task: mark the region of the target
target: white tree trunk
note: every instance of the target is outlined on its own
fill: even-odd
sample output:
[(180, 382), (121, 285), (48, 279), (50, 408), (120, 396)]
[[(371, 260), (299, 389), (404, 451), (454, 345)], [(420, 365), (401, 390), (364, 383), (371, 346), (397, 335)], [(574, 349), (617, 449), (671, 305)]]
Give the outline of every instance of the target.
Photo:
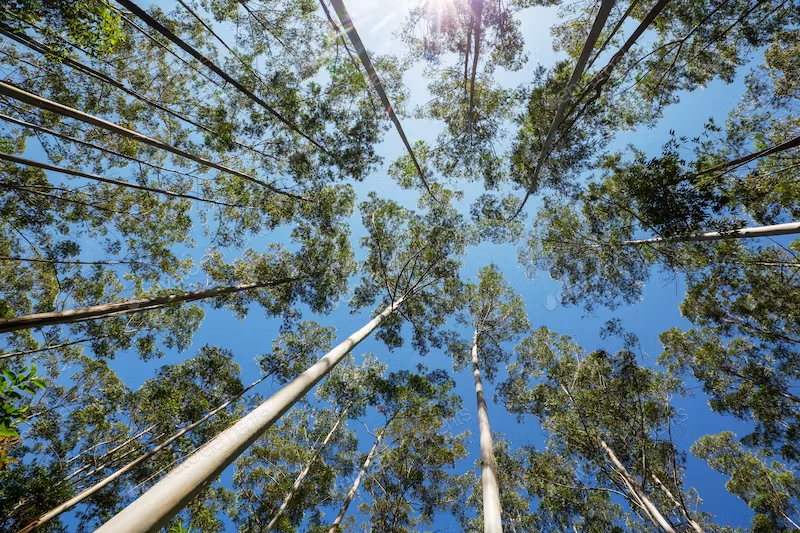
[(698, 523), (689, 516), (688, 512), (682, 502), (679, 501), (654, 473), (651, 473), (651, 476), (654, 481), (680, 511), (688, 523), (696, 533), (705, 533)]
[(647, 239), (622, 241), (618, 244), (626, 246), (636, 246), (666, 242), (691, 242), (725, 240), (748, 238), (765, 237), (795, 234), (800, 233), (800, 222), (793, 222), (791, 223), (744, 228), (727, 232), (710, 232), (685, 236), (668, 237), (666, 238), (659, 237)]
[(284, 497), (280, 507), (279, 507), (274, 516), (266, 527), (263, 533), (270, 533), (274, 528), (280, 518), (290, 503), (292, 498), (299, 488), (316, 460), (324, 449), (341, 423), (346, 418), (347, 409), (345, 409), (338, 418), (336, 422), (331, 429), (304, 468), (297, 477), (290, 490)]
[(604, 440), (600, 440), (601, 445), (622, 477), (634, 497), (641, 502), (649, 516), (654, 522), (656, 526), (660, 528), (667, 533), (676, 533), (674, 529), (671, 525), (647, 496), (643, 492), (613, 451)]
[(155, 533), (192, 500), (196, 495), (271, 427), (274, 423), (338, 364), (351, 350), (368, 336), (388, 316), (404, 301), (399, 299), (324, 356), (316, 363), (234, 425), (221, 433), (202, 447), (132, 503), (98, 529), (95, 533)]
[(342, 506), (328, 533), (337, 533), (349, 506), (352, 502), (359, 487), (361, 482), (366, 474), (375, 455), (386, 430), (385, 426), (378, 434), (371, 449), (368, 454), (357, 477), (348, 493)]
[[(195, 422), (187, 425), (159, 444), (117, 470), (105, 478), (84, 490), (79, 494), (67, 501), (55, 507), (21, 529), (18, 533), (27, 533), (44, 524), (76, 505), (120, 477), (124, 474), (164, 449), (180, 437), (191, 431), (228, 406), (271, 375), (267, 374), (248, 386), (235, 396), (207, 413)], [(80, 470), (67, 477), (65, 481), (77, 474)], [(118, 450), (120, 446), (108, 453)], [(148, 431), (156, 426), (149, 427)]]
[(195, 301), (235, 293), (278, 285), (295, 281), (301, 278), (288, 278), (265, 284), (247, 284), (207, 289), (180, 294), (157, 297), (133, 299), (121, 302), (109, 303), (61, 311), (47, 312), (4, 319), (0, 319), (0, 333), (59, 324), (78, 322), (94, 319), (103, 318), (147, 310), (159, 309), (171, 304)]
[(477, 343), (479, 338), (477, 329), (474, 334), (472, 350), (472, 359), (474, 380), (477, 400), (479, 433), (480, 439), (481, 474), (482, 485), (484, 533), (502, 533), (501, 505), (497, 475), (497, 465), (493, 450), (493, 445), (484, 391), (480, 374)]

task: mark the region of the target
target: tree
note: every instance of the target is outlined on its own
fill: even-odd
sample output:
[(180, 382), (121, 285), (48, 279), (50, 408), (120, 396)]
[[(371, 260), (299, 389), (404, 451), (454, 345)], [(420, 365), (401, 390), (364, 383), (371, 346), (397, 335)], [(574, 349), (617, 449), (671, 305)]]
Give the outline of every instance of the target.
[(757, 532), (797, 530), (799, 526), (791, 516), (797, 514), (797, 503), (800, 486), (792, 471), (776, 461), (768, 462), (769, 454), (747, 451), (737, 442), (733, 433), (725, 432), (716, 435), (707, 435), (696, 442), (692, 447), (692, 453), (708, 462), (712, 468), (730, 477), (726, 484), (726, 489), (745, 501), (756, 513), (752, 520), (752, 531)]
[[(381, 428), (373, 428), (374, 443), (361, 463), (361, 468), (328, 532), (335, 533), (341, 530), (341, 524), (362, 482), (372, 501), (360, 509), (367, 517), (373, 530), (380, 532), (406, 532), (430, 522), (435, 511), (446, 507), (445, 497), (453, 477), (442, 469), (455, 466), (455, 461), (466, 455), (465, 436), (448, 434), (446, 421), (454, 417), (460, 407), (460, 399), (452, 391), (454, 384), (445, 371), (437, 370), (429, 371), (420, 365), (415, 373), (407, 371), (394, 372), (376, 384), (378, 411), (384, 420)], [(375, 471), (370, 468), (373, 461), (379, 462)]]
[[(473, 329), (473, 339), (469, 348), (477, 399), (477, 417), (479, 426), (484, 529), (487, 533), (502, 531), (502, 522), (497, 465), (494, 455), (487, 406), (481, 376), (482, 371), (490, 381), (494, 380), (499, 365), (507, 363), (512, 354), (502, 346), (528, 330), (529, 325), (522, 300), (505, 281), (496, 265), (482, 267), (478, 274), (479, 284), (468, 284), (466, 292), (467, 311), (458, 320)], [(459, 342), (454, 339), (450, 342), (450, 350), (456, 370), (466, 366), (464, 359), (467, 349), (464, 342)]]
[[(690, 503), (697, 495), (683, 487), (684, 454), (672, 442), (671, 428), (676, 422), (676, 412), (668, 403), (669, 396), (681, 390), (680, 381), (675, 377), (639, 366), (632, 351), (636, 339), (619, 330), (619, 325), (612, 323), (607, 330), (608, 334), (622, 334), (625, 347), (615, 355), (600, 349), (587, 355), (567, 337), (558, 335), (542, 327), (522, 342), (518, 350), (518, 359), (509, 366), (509, 377), (498, 389), (498, 394), (510, 410), (520, 416), (530, 414), (538, 419), (549, 436), (548, 451), (567, 462), (565, 468), (579, 464), (588, 478), (577, 485), (567, 484), (576, 496), (593, 490), (618, 494), (628, 501), (632, 519), (651, 524), (656, 530), (669, 532), (688, 515), (694, 531), (707, 529), (708, 517), (691, 508)], [(607, 502), (603, 513), (612, 525), (620, 516)], [(568, 515), (558, 519), (569, 522), (575, 519)], [(539, 384), (531, 385), (528, 381), (539, 378)], [(651, 484), (652, 474), (661, 482)]]

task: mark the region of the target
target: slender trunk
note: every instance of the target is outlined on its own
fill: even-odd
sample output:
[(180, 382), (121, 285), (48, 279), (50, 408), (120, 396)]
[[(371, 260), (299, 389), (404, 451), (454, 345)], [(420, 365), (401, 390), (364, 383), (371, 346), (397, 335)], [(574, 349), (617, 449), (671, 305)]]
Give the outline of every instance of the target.
[(475, 84), (479, 59), (480, 45), (482, 34), (481, 28), (482, 24), (482, 20), (483, 0), (472, 0), (471, 8), (473, 19), (474, 47), (470, 85), (470, 89), (468, 107), (468, 118), (467, 125), (471, 133), (473, 121), (473, 113), (475, 93)]
[(288, 506), (292, 498), (299, 488), (316, 460), (321, 454), (324, 449), (341, 423), (346, 418), (347, 410), (345, 408), (323, 441), (314, 453), (304, 468), (297, 477), (288, 493), (285, 495), (281, 504), (274, 516), (266, 527), (263, 533), (269, 533), (273, 530), (281, 516)]
[(4, 333), (24, 329), (41, 327), (50, 325), (70, 323), (121, 315), (146, 310), (161, 308), (171, 304), (195, 301), (214, 297), (289, 283), (302, 278), (294, 277), (283, 279), (277, 282), (262, 284), (255, 283), (207, 289), (180, 294), (156, 297), (134, 299), (121, 302), (102, 304), (81, 308), (59, 311), (40, 313), (5, 319), (0, 319), (0, 333)]
[(603, 84), (608, 80), (613, 69), (619, 64), (623, 57), (650, 25), (654, 22), (657, 17), (671, 0), (659, 0), (651, 9), (645, 17), (619, 50), (614, 54), (607, 64), (589, 83), (585, 92), (596, 91), (598, 96)]
[[(84, 338), (55, 345), (50, 345), (35, 349), (22, 351), (12, 352), (0, 355), (0, 360), (18, 356), (27, 355), (60, 348), (97, 340), (104, 338), (111, 337), (110, 333), (109, 335), (100, 335), (102, 336)], [(123, 333), (131, 333), (135, 331), (126, 331)]]
[(337, 533), (349, 506), (352, 502), (356, 494), (361, 482), (368, 470), (386, 430), (385, 426), (378, 434), (364, 462), (360, 471), (346, 497), (335, 520), (327, 533)]
[(621, 476), (631, 492), (633, 496), (641, 502), (647, 513), (655, 525), (667, 533), (676, 533), (674, 529), (671, 525), (647, 496), (643, 492), (613, 451), (604, 440), (600, 440), (600, 444)]
[(203, 417), (179, 430), (169, 438), (120, 468), (113, 473), (97, 483), (86, 489), (71, 499), (55, 507), (21, 529), (17, 533), (28, 533), (48, 522), (106, 486), (124, 474), (164, 449), (179, 438), (205, 422), (216, 414), (230, 405), (271, 375), (267, 374), (245, 388), (241, 392), (207, 413)]
[(198, 201), (226, 207), (231, 207), (241, 209), (255, 209), (255, 207), (244, 205), (234, 204), (184, 193), (180, 193), (170, 190), (151, 187), (132, 182), (106, 177), (91, 173), (38, 161), (31, 160), (12, 154), (4, 153), (0, 153), (0, 159), (18, 164), (34, 167), (110, 184), (172, 197)]
[(185, 151), (179, 148), (97, 117), (44, 98), (6, 83), (0, 81), (0, 94), (23, 102), (32, 106), (80, 121), (110, 132), (147, 144), (154, 147), (191, 160), (202, 165), (235, 175), (249, 181), (257, 183), (268, 188), (273, 192), (298, 199), (303, 199), (296, 195), (276, 188), (245, 173)]
[(573, 94), (581, 79), (592, 51), (601, 34), (611, 10), (615, 4), (615, 0), (602, 0), (602, 2), (567, 85), (543, 144), (537, 160), (530, 176), (526, 176), (527, 184), (527, 192), (512, 216), (506, 223), (515, 219), (522, 211), (529, 198), (538, 187), (538, 178), (544, 162), (551, 152), (556, 134), (560, 130), (566, 114), (567, 109), (573, 101)]
[(308, 369), (231, 427), (219, 434), (168, 474), (131, 504), (99, 528), (95, 533), (133, 533), (156, 532), (192, 500), (206, 484), (212, 481), (325, 376), (348, 354), (402, 304), (402, 298), (387, 307), (377, 316), (337, 346)]
[(501, 503), (497, 478), (497, 468), (496, 459), (493, 452), (493, 446), (487, 408), (484, 391), (480, 374), (478, 354), (478, 331), (475, 330), (472, 349), (472, 359), (474, 380), (477, 400), (480, 441), (481, 470), (483, 505), (484, 533), (502, 533)]
[[(60, 260), (44, 258), (28, 258), (8, 256), (0, 256), (0, 261), (25, 262), (55, 264), (88, 265), (123, 265), (148, 264), (144, 262), (136, 261), (91, 261), (69, 260)], [(4, 118), (2, 114), (0, 114), (0, 118)]]
[(164, 167), (138, 158), (131, 155), (127, 155), (115, 150), (100, 145), (85, 141), (69, 135), (64, 134), (54, 130), (0, 113), (0, 119), (9, 122), (72, 142), (122, 158), (154, 169), (177, 174), (196, 179), (197, 176), (184, 171)]
[(393, 123), (413, 163), (423, 185), (428, 193), (436, 202), (440, 203), (430, 188), (423, 171), (416, 157), (382, 84), (347, 10), (342, 0), (330, 0), (340, 22), (364, 67), (372, 84), (378, 95), (386, 112)]
[(667, 496), (679, 510), (687, 522), (696, 533), (705, 533), (698, 523), (690, 517), (683, 503), (679, 501), (654, 473), (651, 473), (651, 477), (658, 486)]
[(659, 237), (646, 239), (622, 241), (618, 244), (625, 246), (636, 246), (648, 244), (653, 244), (665, 242), (692, 242), (726, 240), (762, 237), (767, 237), (796, 234), (800, 233), (800, 222), (794, 222), (782, 224), (743, 228), (726, 232), (710, 232), (685, 236), (669, 237)]
[[(130, 443), (151, 432), (156, 427), (155, 423), (141, 432), (127, 439), (119, 445), (108, 451), (97, 459), (102, 460), (106, 457), (113, 454), (126, 446)], [(61, 482), (67, 482), (83, 471), (91, 467), (93, 465), (86, 465), (66, 476)], [(89, 474), (95, 473), (105, 467), (109, 463), (106, 463), (92, 470)]]

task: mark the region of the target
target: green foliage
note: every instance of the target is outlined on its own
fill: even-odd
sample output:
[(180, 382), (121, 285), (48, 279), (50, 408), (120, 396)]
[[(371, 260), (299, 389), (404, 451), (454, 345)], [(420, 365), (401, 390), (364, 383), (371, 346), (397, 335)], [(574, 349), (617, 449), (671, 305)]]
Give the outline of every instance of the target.
[(36, 365), (32, 365), (17, 373), (7, 368), (2, 370), (0, 377), (0, 422), (0, 470), (6, 468), (9, 463), (15, 460), (8, 457), (8, 449), (19, 441), (20, 434), (17, 423), (26, 419), (26, 414), (30, 408), (30, 404), (21, 405), (26, 402), (25, 396), (34, 396), (37, 391), (46, 387), (46, 382), (37, 375)]

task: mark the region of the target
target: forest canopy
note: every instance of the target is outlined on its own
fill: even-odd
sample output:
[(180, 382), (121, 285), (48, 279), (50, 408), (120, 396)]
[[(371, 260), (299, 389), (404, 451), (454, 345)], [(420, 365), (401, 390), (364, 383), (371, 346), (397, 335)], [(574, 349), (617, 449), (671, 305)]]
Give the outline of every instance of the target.
[(0, 530), (10, 532), (193, 533), (415, 533), (453, 531), (495, 533), (776, 533), (800, 530), (800, 2), (796, 0), (432, 0), (376, 3), (354, 0), (11, 0), (0, 7)]

